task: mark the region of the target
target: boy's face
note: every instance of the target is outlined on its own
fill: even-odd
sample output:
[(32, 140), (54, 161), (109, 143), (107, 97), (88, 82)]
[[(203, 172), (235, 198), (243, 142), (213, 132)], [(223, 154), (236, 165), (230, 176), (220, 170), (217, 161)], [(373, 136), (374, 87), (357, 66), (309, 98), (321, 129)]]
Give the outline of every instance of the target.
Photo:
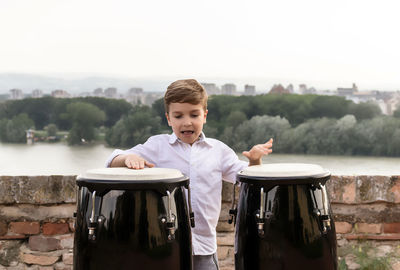
[(170, 103), (169, 106), (169, 113), (165, 113), (167, 118), (169, 126), (171, 126), (173, 131), (178, 138), (182, 141), (191, 145), (198, 139), (202, 131), (204, 123), (206, 123), (206, 118), (208, 111), (203, 109), (203, 105), (199, 104), (195, 105), (188, 103)]

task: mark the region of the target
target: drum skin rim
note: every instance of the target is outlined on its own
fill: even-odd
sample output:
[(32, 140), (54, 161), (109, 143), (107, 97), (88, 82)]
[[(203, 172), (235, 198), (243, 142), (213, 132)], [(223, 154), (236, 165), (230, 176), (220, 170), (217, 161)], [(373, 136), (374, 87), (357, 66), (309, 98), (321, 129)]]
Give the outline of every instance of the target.
[(155, 180), (143, 180), (139, 181), (119, 180), (104, 180), (88, 179), (80, 178), (76, 180), (77, 186), (82, 187), (87, 187), (90, 191), (96, 190), (101, 193), (106, 192), (110, 190), (156, 190), (164, 194), (166, 190), (171, 190), (177, 187), (182, 186), (189, 187), (189, 178), (184, 175), (183, 177), (171, 179)]
[(289, 185), (296, 184), (309, 184), (324, 183), (330, 178), (331, 174), (330, 172), (326, 172), (320, 174), (305, 176), (284, 176), (280, 177), (254, 176), (250, 176), (238, 174), (237, 176), (237, 180), (244, 183), (264, 185), (279, 184)]
[(99, 179), (87, 178), (80, 176), (77, 177), (76, 181), (78, 185), (84, 183), (88, 183), (97, 184), (95, 183), (103, 184), (108, 183), (106, 184), (116, 185), (121, 184), (121, 185), (125, 184), (129, 184), (133, 185), (138, 184), (147, 184), (151, 185), (158, 184), (171, 184), (184, 182), (189, 180), (188, 176), (183, 175), (182, 177), (176, 178), (163, 179), (145, 180), (113, 180)]

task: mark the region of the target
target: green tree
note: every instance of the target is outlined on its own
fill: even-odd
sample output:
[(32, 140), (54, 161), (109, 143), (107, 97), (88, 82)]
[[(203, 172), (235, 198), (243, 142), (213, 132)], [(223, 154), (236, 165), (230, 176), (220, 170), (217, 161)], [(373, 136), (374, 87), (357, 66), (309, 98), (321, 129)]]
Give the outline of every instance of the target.
[(161, 132), (161, 120), (159, 116), (155, 115), (154, 111), (151, 110), (150, 107), (144, 106), (136, 106), (128, 115), (124, 116), (107, 132), (106, 137), (106, 141), (110, 146), (119, 147), (131, 147), (138, 144), (143, 143), (151, 136), (157, 134)]
[(29, 128), (34, 128), (34, 122), (29, 118), (27, 114), (20, 114), (16, 116), (9, 120), (3, 118), (0, 122), (0, 139), (5, 142), (18, 143), (22, 143), (26, 142), (26, 130), (31, 129)]
[(239, 125), (243, 123), (243, 122), (247, 120), (246, 114), (241, 111), (232, 111), (228, 116), (226, 122), (227, 125), (232, 127), (235, 128)]
[(69, 132), (68, 141), (69, 144), (79, 144), (83, 142), (87, 142), (92, 141), (95, 137), (95, 127), (102, 123), (105, 119), (105, 113), (95, 106), (95, 105), (83, 102), (75, 102), (67, 105), (65, 117), (67, 119), (72, 123), (72, 128)]
[(77, 101), (79, 101), (92, 104), (105, 112), (106, 118), (104, 122), (104, 126), (108, 127), (112, 127), (122, 116), (127, 114), (133, 107), (130, 103), (123, 99), (112, 99), (96, 97), (87, 97), (83, 98), (78, 98)]
[(393, 116), (397, 118), (400, 118), (400, 107), (399, 105), (395, 111), (394, 110)]
[(47, 132), (47, 135), (50, 136), (56, 136), (58, 130), (56, 125), (54, 124), (50, 124), (45, 127), (45, 128)]
[(311, 118), (320, 118), (324, 117), (333, 118), (340, 118), (349, 113), (349, 107), (352, 102), (347, 100), (343, 97), (335, 96), (316, 96), (311, 103)]
[(287, 119), (278, 116), (272, 117), (274, 116), (263, 115), (265, 116), (255, 116), (239, 125), (233, 135), (235, 137), (235, 141), (232, 145), (234, 149), (238, 151), (242, 151), (247, 150), (254, 145), (267, 142), (270, 138), (274, 138), (274, 149), (277, 148), (279, 149), (280, 140), (283, 132), (291, 127)]
[(155, 114), (160, 117), (161, 121), (161, 125), (165, 127), (169, 126), (168, 125), (167, 118), (166, 120), (165, 113), (166, 113), (164, 105), (164, 99), (162, 98), (157, 100), (152, 104), (152, 108)]
[(371, 119), (380, 115), (381, 115), (381, 111), (378, 105), (372, 102), (361, 102), (363, 103), (356, 104), (352, 103), (349, 109), (350, 114), (354, 115), (357, 119), (357, 120), (361, 121), (359, 120)]

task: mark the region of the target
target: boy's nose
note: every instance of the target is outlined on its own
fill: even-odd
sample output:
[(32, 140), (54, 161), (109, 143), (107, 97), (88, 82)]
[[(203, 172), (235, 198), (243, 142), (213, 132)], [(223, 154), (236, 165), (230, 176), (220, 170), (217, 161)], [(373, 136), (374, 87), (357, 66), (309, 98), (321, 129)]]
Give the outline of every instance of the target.
[(192, 125), (192, 123), (190, 119), (185, 119), (184, 124), (184, 126), (188, 126)]

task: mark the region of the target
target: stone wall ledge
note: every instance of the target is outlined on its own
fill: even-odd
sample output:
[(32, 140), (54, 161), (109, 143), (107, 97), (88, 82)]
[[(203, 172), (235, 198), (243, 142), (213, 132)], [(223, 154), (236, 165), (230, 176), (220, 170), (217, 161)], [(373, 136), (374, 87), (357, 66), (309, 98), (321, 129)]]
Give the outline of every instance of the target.
[(66, 175), (52, 175), (50, 176), (0, 176), (0, 204), (19, 204), (23, 203), (32, 204), (40, 204), (71, 203), (76, 201), (76, 187), (75, 182), (76, 176)]
[[(75, 182), (76, 176), (72, 175), (53, 175), (49, 176), (0, 176), (0, 204), (21, 204), (25, 203), (43, 205), (47, 204), (68, 203), (74, 203), (76, 200), (76, 186)], [(355, 176), (343, 175), (333, 175), (327, 183), (328, 194), (332, 203), (353, 204), (382, 202), (395, 203), (400, 203), (400, 176), (360, 175)], [(230, 202), (232, 197), (232, 184), (224, 183), (223, 192), (223, 201)]]
[(400, 203), (400, 176), (359, 175), (357, 176), (339, 176), (333, 175), (327, 184), (328, 193), (330, 197), (331, 203), (356, 204), (362, 204), (379, 202)]

